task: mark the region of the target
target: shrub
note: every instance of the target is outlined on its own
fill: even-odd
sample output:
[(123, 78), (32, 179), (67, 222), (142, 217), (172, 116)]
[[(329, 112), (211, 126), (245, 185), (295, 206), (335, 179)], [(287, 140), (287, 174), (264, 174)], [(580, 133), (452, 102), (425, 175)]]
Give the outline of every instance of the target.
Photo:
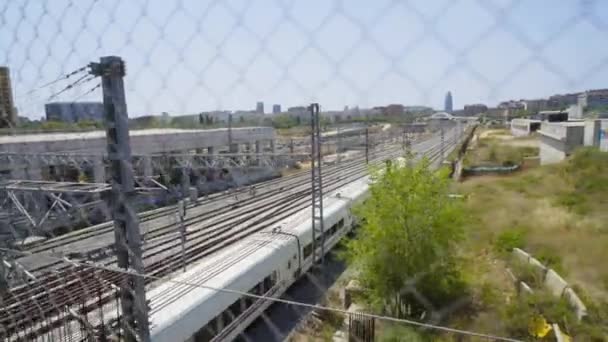
[(549, 268), (553, 269), (562, 276), (567, 275), (562, 263), (562, 257), (550, 248), (543, 246), (534, 251), (535, 257), (544, 265)]
[(554, 297), (550, 294), (542, 292), (535, 292), (534, 294), (518, 297), (506, 306), (502, 314), (505, 326), (510, 336), (517, 338), (526, 338), (530, 339), (530, 326), (536, 320), (542, 317), (549, 323), (557, 323), (565, 333), (572, 334), (568, 327), (576, 320), (574, 314), (564, 299)]
[(494, 244), (495, 248), (500, 252), (509, 252), (513, 250), (513, 248), (521, 248), (525, 246), (526, 231), (521, 228), (516, 228), (514, 229), (506, 230), (499, 234)]
[(414, 328), (407, 326), (394, 324), (390, 324), (385, 327), (383, 332), (379, 335), (379, 341), (384, 342), (424, 342), (431, 341), (432, 339), (420, 333)]

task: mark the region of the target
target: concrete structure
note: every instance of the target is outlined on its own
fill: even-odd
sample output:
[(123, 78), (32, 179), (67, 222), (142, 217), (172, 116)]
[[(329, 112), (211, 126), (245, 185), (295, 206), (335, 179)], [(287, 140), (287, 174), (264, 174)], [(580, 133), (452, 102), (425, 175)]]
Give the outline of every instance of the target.
[(581, 121), (573, 121), (569, 122), (543, 122), (539, 133), (541, 134), (540, 143), (540, 161), (541, 165), (559, 162), (572, 153), (575, 148), (583, 145), (584, 141), (585, 122)]
[(84, 120), (103, 121), (104, 111), (103, 104), (100, 102), (54, 102), (45, 104), (46, 121), (59, 121), (72, 123)]
[(446, 112), (439, 112), (430, 116), (427, 122), (427, 126), (430, 131), (436, 131), (442, 128), (445, 129), (454, 125), (454, 117), (450, 114)]
[(514, 136), (525, 136), (529, 135), (533, 132), (537, 131), (541, 125), (541, 120), (519, 119), (512, 119), (510, 123), (511, 127), (511, 134)]
[(16, 111), (14, 104), (11, 81), (10, 76), (10, 69), (7, 67), (0, 67), (0, 128), (7, 127), (14, 127), (16, 123), (17, 116)]
[(453, 111), (453, 100), (452, 95), (450, 91), (448, 91), (445, 98), (444, 109), (445, 112), (450, 113)]
[(566, 111), (558, 110), (555, 110), (551, 111), (540, 111), (537, 116), (537, 119), (542, 121), (553, 122), (563, 122), (568, 121), (569, 117), (569, 113)]
[[(269, 127), (246, 127), (244, 128), (233, 128), (229, 139), (228, 129), (197, 130), (177, 129), (160, 129), (134, 130), (130, 132), (130, 140), (133, 155), (142, 155), (179, 152), (185, 154), (206, 149), (212, 153), (216, 153), (220, 150), (227, 150), (231, 140), (232, 144), (232, 152), (239, 153), (242, 145), (254, 143), (267, 147), (270, 152), (274, 152), (275, 130)], [(106, 131), (93, 131), (81, 133), (62, 133), (34, 134), (0, 137), (0, 152), (24, 154), (64, 153), (69, 152), (103, 156), (106, 152)], [(40, 175), (48, 173), (39, 168), (28, 164), (29, 165), (0, 165), (0, 172), (10, 172), (13, 179), (42, 179)], [(100, 166), (92, 166), (99, 174), (94, 175), (95, 179), (105, 179), (104, 168)], [(101, 157), (98, 162), (102, 163)]]
[(272, 112), (273, 114), (277, 114), (281, 113), (281, 105), (279, 104), (274, 104), (272, 108)]
[(256, 107), (256, 111), (254, 111), (258, 114), (264, 114), (264, 102), (260, 102), (262, 101), (258, 102), (257, 101)]
[[(228, 146), (228, 129), (213, 129), (209, 130), (189, 129), (147, 129), (130, 131), (132, 154), (148, 154), (179, 151), (189, 151), (202, 148), (213, 147), (221, 148)], [(104, 131), (90, 131), (92, 132), (35, 134), (30, 134), (0, 137), (0, 152), (27, 153), (66, 152), (70, 151), (97, 154), (106, 152), (106, 136)], [(270, 127), (246, 127), (232, 129), (232, 142), (239, 145), (258, 141), (269, 142), (275, 139), (274, 129)]]
[(584, 146), (591, 146), (599, 148), (601, 151), (608, 152), (608, 119), (593, 119), (589, 120), (585, 120)]

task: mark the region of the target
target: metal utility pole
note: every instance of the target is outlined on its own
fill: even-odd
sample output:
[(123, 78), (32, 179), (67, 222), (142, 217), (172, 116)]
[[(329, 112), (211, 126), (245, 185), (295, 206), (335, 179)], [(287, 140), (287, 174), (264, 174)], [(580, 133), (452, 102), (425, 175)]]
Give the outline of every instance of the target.
[(229, 152), (232, 153), (236, 153), (238, 152), (234, 151), (233, 145), (232, 128), (232, 114), (229, 114), (228, 119), (228, 140)]
[(444, 157), (445, 148), (444, 141), (445, 143), (444, 129), (444, 125), (442, 120), (440, 120), (440, 146), (441, 158), (441, 162), (443, 162), (445, 155)]
[(365, 135), (365, 156), (366, 164), (369, 164), (369, 129), (366, 122)]
[(178, 212), (180, 224), (179, 229), (181, 244), (181, 253), (183, 269), (184, 273), (186, 270), (186, 257), (185, 253), (186, 235), (185, 217), (186, 215), (186, 206), (185, 199), (181, 199), (178, 203)]
[(322, 265), (324, 261), (324, 241), (323, 202), (323, 193), (321, 169), (322, 156), (321, 153), (321, 136), (319, 112), (319, 106), (316, 102), (309, 106), (311, 113), (311, 177), (312, 199), (312, 251), (313, 263), (317, 262), (317, 249), (320, 248), (320, 261)]
[[(90, 63), (91, 75), (101, 76), (106, 134), (108, 159), (110, 164), (112, 189), (110, 201), (114, 225), (115, 244), (118, 266), (141, 274), (145, 272), (142, 259), (141, 238), (137, 214), (132, 205), (135, 195), (133, 169), (128, 124), (128, 117), (123, 79), (125, 75), (125, 63), (120, 57), (109, 56), (101, 58), (99, 63)], [(146, 342), (150, 340), (148, 314), (148, 308), (145, 297), (145, 279), (140, 276), (128, 275), (123, 278), (123, 282), (120, 286), (120, 291), (122, 318), (120, 320), (126, 341), (142, 341)]]
[(341, 162), (341, 157), (340, 152), (342, 145), (341, 127), (339, 125), (337, 128), (337, 146), (336, 150), (337, 156), (337, 164), (339, 165)]

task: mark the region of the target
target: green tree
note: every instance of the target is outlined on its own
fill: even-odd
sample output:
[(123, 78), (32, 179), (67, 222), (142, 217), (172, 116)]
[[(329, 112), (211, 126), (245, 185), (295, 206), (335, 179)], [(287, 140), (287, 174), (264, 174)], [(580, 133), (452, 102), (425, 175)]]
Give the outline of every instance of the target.
[(432, 170), (428, 159), (408, 166), (392, 165), (388, 163), (386, 169), (372, 171), (372, 183), (370, 187), (370, 196), (365, 203), (355, 208), (355, 215), (361, 219), (362, 224), (357, 237), (347, 243), (346, 260), (358, 270), (359, 280), (366, 290), (366, 294), (372, 305), (397, 317), (402, 317), (427, 311), (421, 301), (417, 299), (412, 290), (413, 289), (436, 307), (440, 307), (464, 294), (464, 286), (455, 265), (454, 254), (455, 244), (461, 237), (464, 214), (460, 202), (449, 198), (449, 179), (446, 173)]

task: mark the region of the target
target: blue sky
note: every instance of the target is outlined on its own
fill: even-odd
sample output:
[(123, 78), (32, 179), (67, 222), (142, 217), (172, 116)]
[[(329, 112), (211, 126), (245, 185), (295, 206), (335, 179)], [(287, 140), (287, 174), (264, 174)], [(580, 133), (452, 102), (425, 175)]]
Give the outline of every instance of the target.
[[(227, 0), (215, 1), (193, 0), (174, 1), (162, 0), (3, 0), (0, 4), (0, 64), (11, 67), (16, 102), (21, 114), (35, 119), (42, 115), (44, 101), (69, 83), (62, 82), (31, 92), (37, 87), (104, 55), (121, 55), (127, 63), (126, 87), (130, 116), (157, 114), (164, 111), (176, 114), (218, 109), (254, 109), (256, 101), (264, 101), (268, 112), (274, 102), (284, 107), (318, 102), (326, 109), (342, 109), (345, 105), (366, 107), (391, 103), (442, 107), (445, 92), (452, 90), (455, 109), (469, 103), (496, 104), (500, 100), (543, 97), (553, 94), (608, 86), (608, 1), (472, 0), (415, 0), (411, 1), (351, 0)], [(59, 95), (55, 100), (71, 101), (97, 84), (97, 79)], [(98, 89), (79, 100), (101, 100)]]

